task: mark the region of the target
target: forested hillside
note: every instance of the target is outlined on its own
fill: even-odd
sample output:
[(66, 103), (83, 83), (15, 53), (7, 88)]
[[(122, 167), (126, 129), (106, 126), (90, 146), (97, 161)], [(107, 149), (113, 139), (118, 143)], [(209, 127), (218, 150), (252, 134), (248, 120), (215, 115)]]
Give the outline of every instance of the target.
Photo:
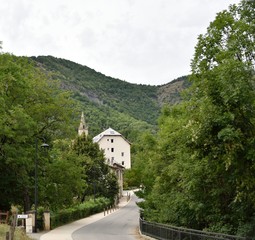
[(183, 77), (163, 86), (154, 86), (133, 84), (106, 76), (87, 67), (70, 61), (49, 56), (32, 57), (40, 66), (48, 72), (52, 72), (54, 77), (61, 80), (61, 88), (72, 91), (72, 96), (81, 103), (81, 111), (84, 111), (89, 128), (90, 134), (94, 135), (106, 128), (111, 127), (122, 132), (127, 137), (134, 139), (138, 132), (148, 130), (152, 131), (156, 129), (158, 116), (159, 117), (161, 106), (165, 103), (175, 104), (181, 100), (180, 93), (187, 85), (187, 77)]

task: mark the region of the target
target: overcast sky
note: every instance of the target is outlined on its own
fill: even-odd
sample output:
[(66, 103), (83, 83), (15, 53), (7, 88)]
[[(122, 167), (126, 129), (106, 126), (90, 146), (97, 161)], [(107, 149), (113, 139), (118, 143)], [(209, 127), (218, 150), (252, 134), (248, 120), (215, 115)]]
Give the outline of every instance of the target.
[(3, 51), (26, 56), (50, 55), (70, 60), (92, 68), (106, 75), (133, 83), (159, 85), (167, 83), (179, 77), (190, 73), (190, 61), (193, 56), (198, 34), (205, 33), (210, 22), (214, 20), (217, 12), (227, 9), (230, 4), (238, 3), (238, 0), (0, 0), (0, 41), (3, 41)]

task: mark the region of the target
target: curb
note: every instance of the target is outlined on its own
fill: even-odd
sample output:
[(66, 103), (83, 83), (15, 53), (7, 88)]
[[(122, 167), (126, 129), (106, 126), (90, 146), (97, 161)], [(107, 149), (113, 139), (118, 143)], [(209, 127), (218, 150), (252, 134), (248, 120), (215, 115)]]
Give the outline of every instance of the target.
[[(127, 196), (123, 196), (120, 200), (119, 205), (118, 203), (117, 208), (101, 212), (82, 219), (78, 220), (75, 221), (65, 225), (61, 226), (49, 231), (36, 233), (27, 234), (31, 239), (36, 240), (54, 240), (58, 239), (73, 240), (72, 237), (72, 233), (82, 227), (92, 223), (101, 219), (117, 211), (121, 208), (125, 206), (130, 202), (131, 198), (131, 196), (127, 202)], [(133, 192), (130, 192), (130, 196), (133, 195)]]

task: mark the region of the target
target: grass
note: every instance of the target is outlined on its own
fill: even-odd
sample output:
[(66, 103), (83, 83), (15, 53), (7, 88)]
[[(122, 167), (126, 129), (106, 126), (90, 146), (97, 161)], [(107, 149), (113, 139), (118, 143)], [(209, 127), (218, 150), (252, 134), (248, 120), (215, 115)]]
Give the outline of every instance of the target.
[[(15, 233), (14, 240), (31, 240), (31, 238), (30, 238), (26, 235), (24, 231), (18, 228), (16, 228)], [(10, 229), (10, 227), (8, 225), (4, 224), (0, 224), (0, 240), (6, 240), (6, 231), (7, 233)]]

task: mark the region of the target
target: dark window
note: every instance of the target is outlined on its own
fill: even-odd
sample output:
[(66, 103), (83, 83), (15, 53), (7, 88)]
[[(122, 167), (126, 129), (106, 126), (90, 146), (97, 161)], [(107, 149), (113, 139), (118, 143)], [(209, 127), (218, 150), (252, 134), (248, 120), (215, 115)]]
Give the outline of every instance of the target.
[(114, 141), (114, 139), (111, 139), (111, 143), (115, 142)]
[(111, 152), (114, 152), (114, 148), (111, 148)]

